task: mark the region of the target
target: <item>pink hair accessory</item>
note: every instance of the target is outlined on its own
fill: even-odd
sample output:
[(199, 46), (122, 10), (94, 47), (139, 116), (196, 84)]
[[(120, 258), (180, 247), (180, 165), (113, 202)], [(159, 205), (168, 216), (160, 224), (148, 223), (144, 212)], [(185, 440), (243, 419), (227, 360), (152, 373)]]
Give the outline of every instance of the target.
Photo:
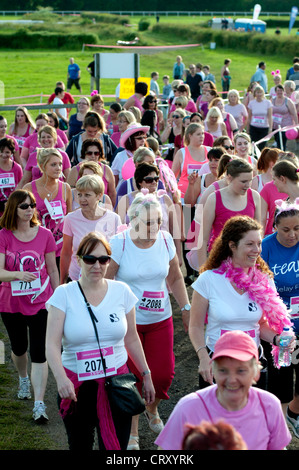
[(93, 96), (98, 94), (98, 90), (95, 90), (91, 92), (90, 96)]
[(141, 191), (143, 195), (147, 195), (149, 192), (150, 191), (146, 188), (142, 188)]
[(276, 71), (272, 71), (271, 73), (273, 76), (278, 75), (280, 74), (280, 70), (278, 68)]
[(276, 207), (278, 210), (276, 214), (275, 219), (279, 214), (293, 210), (299, 210), (299, 198), (296, 198), (294, 202), (295, 203), (288, 203), (288, 202), (281, 199), (275, 200), (275, 203)]
[(129, 225), (125, 224), (122, 224), (117, 227), (117, 232), (116, 232), (117, 234), (123, 232), (129, 228), (130, 228), (130, 223)]
[(167, 194), (166, 190), (161, 189), (157, 191), (157, 197), (160, 198)]

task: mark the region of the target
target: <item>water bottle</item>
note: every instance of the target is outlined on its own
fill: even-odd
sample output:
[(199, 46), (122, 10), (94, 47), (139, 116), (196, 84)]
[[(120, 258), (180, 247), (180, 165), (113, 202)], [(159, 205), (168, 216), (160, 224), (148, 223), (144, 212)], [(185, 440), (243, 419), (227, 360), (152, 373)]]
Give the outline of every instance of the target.
[(289, 347), (289, 345), (293, 337), (292, 332), (292, 330), (288, 328), (283, 328), (283, 331), (280, 338), (280, 348), (279, 353), (278, 362), (281, 367), (287, 367), (291, 365), (291, 353)]
[(113, 124), (111, 121), (108, 127), (108, 132), (110, 136), (113, 134)]

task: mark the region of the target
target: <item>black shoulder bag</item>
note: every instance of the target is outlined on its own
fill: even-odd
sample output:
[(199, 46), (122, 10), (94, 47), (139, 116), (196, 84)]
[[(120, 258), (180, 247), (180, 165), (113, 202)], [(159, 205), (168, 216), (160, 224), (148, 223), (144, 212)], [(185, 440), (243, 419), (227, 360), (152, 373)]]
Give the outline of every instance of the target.
[(105, 388), (106, 388), (110, 404), (120, 412), (133, 416), (140, 414), (145, 410), (145, 404), (136, 387), (137, 377), (132, 373), (123, 374), (106, 377), (106, 365), (103, 359), (96, 324), (98, 321), (93, 312), (89, 303), (86, 298), (86, 297), (78, 280), (77, 282), (80, 290), (83, 296), (92, 321), (99, 348), (105, 376)]

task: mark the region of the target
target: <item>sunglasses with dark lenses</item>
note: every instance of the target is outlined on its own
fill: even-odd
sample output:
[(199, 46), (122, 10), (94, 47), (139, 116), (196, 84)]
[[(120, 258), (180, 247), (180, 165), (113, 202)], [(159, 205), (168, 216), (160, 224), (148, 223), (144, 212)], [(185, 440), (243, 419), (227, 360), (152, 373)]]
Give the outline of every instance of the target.
[(155, 177), (146, 177), (142, 180), (146, 183), (149, 183), (150, 184), (154, 182), (154, 181), (157, 182), (159, 181), (159, 177), (157, 176)]
[(83, 260), (83, 262), (88, 265), (93, 265), (98, 261), (101, 265), (105, 265), (109, 263), (111, 259), (111, 257), (107, 255), (105, 255), (98, 257), (91, 255), (83, 255), (79, 257)]
[(87, 156), (96, 155), (94, 156), (99, 156), (100, 154), (100, 152), (98, 151), (93, 151), (95, 152), (91, 151), (87, 151), (86, 154)]
[(19, 209), (23, 210), (27, 210), (30, 206), (32, 209), (36, 207), (36, 203), (30, 203), (32, 204), (24, 203), (18, 206), (19, 208)]
[(174, 120), (175, 119), (178, 119), (182, 117), (179, 115), (173, 115)]
[(223, 145), (224, 149), (228, 150), (231, 149), (229, 150), (234, 150), (234, 146), (224, 146)]

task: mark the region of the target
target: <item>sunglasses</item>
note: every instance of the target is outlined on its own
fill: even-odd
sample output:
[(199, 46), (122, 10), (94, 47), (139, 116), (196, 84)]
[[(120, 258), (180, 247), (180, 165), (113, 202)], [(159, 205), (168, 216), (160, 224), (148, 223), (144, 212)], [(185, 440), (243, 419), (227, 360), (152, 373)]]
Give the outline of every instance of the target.
[(157, 182), (159, 181), (159, 177), (158, 176), (154, 177), (148, 177), (150, 176), (143, 178), (143, 181), (146, 183), (150, 184), (154, 182), (154, 181)]
[(181, 106), (183, 105), (179, 103), (175, 103), (175, 106)]
[(138, 136), (133, 138), (135, 138), (135, 140), (146, 140), (147, 138), (147, 136)]
[(224, 146), (223, 145), (224, 149), (229, 150), (227, 149), (234, 150), (234, 146)]
[(27, 210), (29, 207), (33, 209), (34, 208), (36, 207), (36, 203), (30, 203), (32, 204), (24, 203), (18, 206), (19, 208), (19, 209), (23, 210)]
[(111, 257), (107, 255), (105, 255), (98, 257), (91, 255), (83, 255), (79, 257), (83, 260), (83, 262), (88, 265), (93, 265), (98, 261), (101, 265), (105, 265), (109, 263), (110, 263)]
[(88, 151), (84, 154), (88, 156), (94, 155), (97, 156), (101, 155), (100, 154), (100, 152), (99, 151), (91, 152), (93, 151)]
[(174, 120), (175, 119), (178, 119), (182, 117), (179, 115), (173, 115)]

